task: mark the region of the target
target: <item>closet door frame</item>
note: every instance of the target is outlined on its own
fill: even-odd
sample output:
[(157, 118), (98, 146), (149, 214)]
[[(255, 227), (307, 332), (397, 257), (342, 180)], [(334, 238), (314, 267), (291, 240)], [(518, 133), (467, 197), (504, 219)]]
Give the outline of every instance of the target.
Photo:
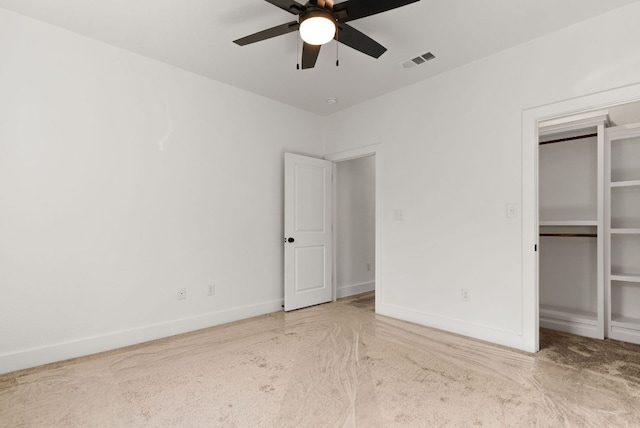
[(522, 275), (522, 332), (521, 349), (531, 352), (537, 352), (539, 348), (539, 294), (538, 260), (539, 230), (538, 207), (538, 149), (539, 144), (538, 127), (540, 122), (551, 119), (558, 118), (578, 113), (594, 111), (629, 103), (640, 101), (640, 83), (631, 85), (554, 103), (523, 110), (522, 117)]

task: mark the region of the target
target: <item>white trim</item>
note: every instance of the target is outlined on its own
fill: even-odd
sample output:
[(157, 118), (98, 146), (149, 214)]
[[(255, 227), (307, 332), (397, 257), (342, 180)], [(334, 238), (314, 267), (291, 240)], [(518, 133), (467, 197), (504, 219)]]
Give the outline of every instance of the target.
[(606, 337), (605, 328), (605, 305), (606, 307), (605, 296), (605, 277), (606, 273), (605, 256), (605, 162), (605, 124), (610, 124), (609, 119), (597, 126), (597, 148), (598, 152), (597, 157), (597, 217), (598, 221), (597, 230), (597, 264), (596, 268), (597, 276), (597, 334), (596, 338), (603, 339)]
[[(326, 155), (324, 158), (333, 162), (339, 162), (369, 156), (375, 156), (375, 284), (376, 297), (375, 301), (376, 311), (377, 313), (382, 299), (383, 279), (382, 275), (383, 257), (383, 243), (382, 239), (383, 235), (383, 222), (382, 163), (383, 159), (382, 152), (382, 144), (374, 144), (354, 149), (348, 150)], [(337, 278), (335, 253), (334, 251), (333, 278)], [(336, 231), (334, 226), (333, 235), (334, 248), (337, 238)], [(337, 292), (334, 280), (334, 301), (337, 297)], [(336, 213), (335, 208), (338, 203), (334, 203), (334, 224), (335, 224)], [(336, 197), (335, 184), (334, 179), (334, 202)], [(334, 165), (334, 178), (336, 169)]]
[(381, 151), (382, 144), (374, 144), (372, 145), (364, 146), (359, 148), (347, 150), (331, 154), (325, 156), (324, 159), (335, 162), (339, 162), (369, 156), (376, 155)]
[(601, 339), (598, 326), (589, 324), (582, 324), (574, 320), (570, 321), (558, 319), (553, 319), (541, 317), (540, 324), (543, 328), (554, 330), (596, 339)]
[(596, 128), (601, 125), (609, 126), (611, 122), (610, 122), (607, 109), (599, 111), (589, 112), (577, 115), (573, 115), (569, 118), (565, 116), (559, 118), (543, 121), (539, 123), (539, 136), (550, 135), (579, 130), (583, 130), (586, 128)]
[(338, 214), (337, 213), (338, 208), (337, 193), (338, 169), (336, 163), (333, 161), (332, 168), (332, 193), (333, 197), (332, 206), (332, 244), (333, 248), (332, 259), (332, 299), (334, 302), (338, 299), (337, 282), (337, 249), (337, 227), (336, 222)]
[(237, 307), (216, 312), (212, 312), (191, 317), (95, 336), (18, 351), (0, 355), (0, 374), (38, 366), (45, 364), (98, 353), (198, 330), (235, 321), (281, 311), (283, 300), (280, 299), (256, 304)]
[(539, 312), (540, 316), (539, 321), (541, 327), (598, 339), (603, 339), (602, 320), (598, 315), (602, 316), (600, 306), (597, 312), (592, 312), (540, 305)]
[(348, 285), (337, 288), (337, 298), (341, 298), (355, 295), (364, 293), (366, 292), (375, 291), (375, 282), (367, 282), (363, 283)]
[(539, 348), (538, 252), (534, 252), (534, 245), (538, 245), (538, 124), (543, 121), (573, 114), (583, 113), (615, 106), (640, 100), (640, 83), (568, 100), (524, 110), (522, 118), (522, 249), (523, 345), (522, 349), (532, 352), (537, 352)]
[(523, 349), (523, 335), (519, 332), (492, 327), (440, 315), (422, 312), (399, 306), (384, 303), (379, 306), (376, 301), (376, 313), (393, 318), (414, 323), (449, 332), (493, 343), (518, 349)]
[(546, 221), (540, 220), (539, 223), (540, 226), (594, 226), (598, 226), (598, 220), (557, 220)]

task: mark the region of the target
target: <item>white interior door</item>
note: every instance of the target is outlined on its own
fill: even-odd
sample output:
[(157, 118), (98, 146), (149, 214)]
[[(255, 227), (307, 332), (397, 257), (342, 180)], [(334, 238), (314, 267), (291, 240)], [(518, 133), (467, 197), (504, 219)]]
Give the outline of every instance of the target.
[(332, 301), (332, 165), (330, 161), (286, 153), (285, 158), (285, 185), (284, 244), (285, 248), (284, 263), (284, 308), (288, 311)]

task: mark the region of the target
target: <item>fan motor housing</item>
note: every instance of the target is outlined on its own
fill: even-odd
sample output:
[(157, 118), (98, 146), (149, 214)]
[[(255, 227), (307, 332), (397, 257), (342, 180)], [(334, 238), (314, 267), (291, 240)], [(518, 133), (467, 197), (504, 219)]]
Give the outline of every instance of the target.
[(310, 7), (304, 12), (299, 15), (299, 23), (302, 24), (302, 22), (309, 18), (315, 17), (319, 17), (326, 18), (334, 22), (338, 22), (337, 21), (333, 14), (328, 10), (323, 8), (315, 7)]

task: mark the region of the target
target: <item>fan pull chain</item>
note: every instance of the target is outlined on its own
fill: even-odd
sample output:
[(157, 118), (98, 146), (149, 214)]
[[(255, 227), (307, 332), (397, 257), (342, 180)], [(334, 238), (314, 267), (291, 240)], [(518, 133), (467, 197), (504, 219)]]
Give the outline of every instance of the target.
[(299, 52), (299, 37), (297, 33), (296, 34), (296, 60), (297, 64), (296, 65), (296, 69), (299, 70), (300, 68), (298, 52)]
[(338, 51), (339, 43), (339, 27), (340, 26), (336, 25), (336, 67), (340, 66), (339, 65), (339, 55)]

